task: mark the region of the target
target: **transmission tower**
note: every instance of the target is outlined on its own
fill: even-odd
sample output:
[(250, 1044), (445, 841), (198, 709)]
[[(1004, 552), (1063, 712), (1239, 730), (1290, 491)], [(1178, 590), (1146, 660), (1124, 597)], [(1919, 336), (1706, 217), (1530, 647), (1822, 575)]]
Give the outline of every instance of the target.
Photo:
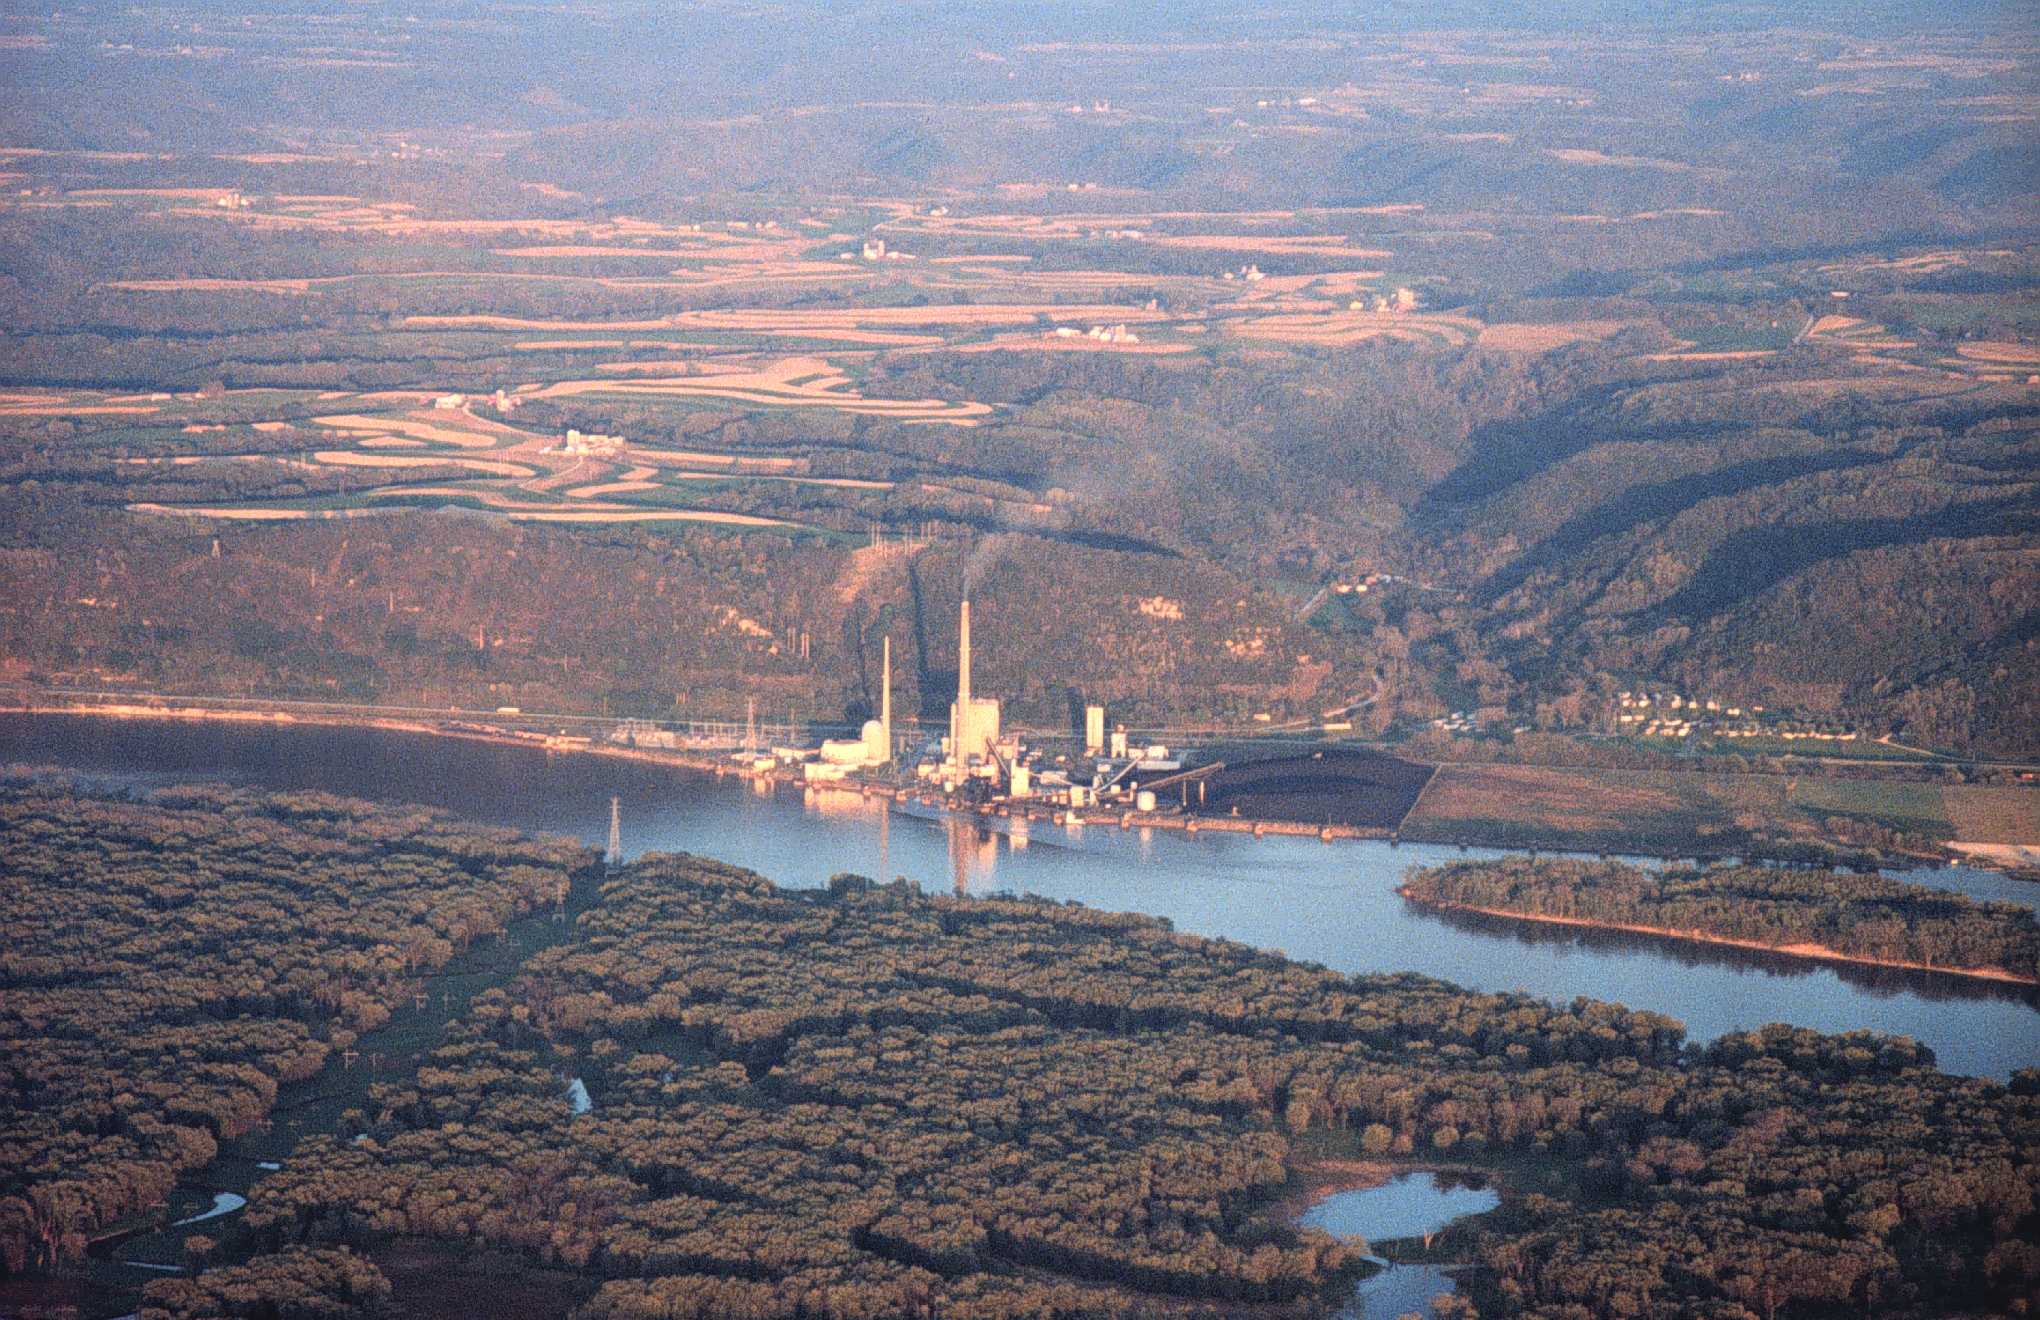
[(604, 861), (609, 868), (619, 868), (623, 863), (620, 832), (620, 797), (613, 796), (611, 802), (611, 812), (608, 845)]

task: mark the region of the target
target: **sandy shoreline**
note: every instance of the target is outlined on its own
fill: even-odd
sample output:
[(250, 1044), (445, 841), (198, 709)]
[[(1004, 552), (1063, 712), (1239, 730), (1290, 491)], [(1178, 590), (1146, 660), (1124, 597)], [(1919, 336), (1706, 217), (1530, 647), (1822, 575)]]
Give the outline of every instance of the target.
[(2040, 978), (2020, 976), (2005, 969), (1992, 967), (1966, 968), (1854, 955), (1817, 944), (1775, 945), (1700, 932), (1493, 908), (1416, 896), (1404, 885), (1395, 891), (1407, 901), (1430, 908), (1471, 913), (1507, 919), (1645, 935), (1690, 942), (1726, 946), (1816, 960), (1939, 973), (2020, 985), (2040, 986)]

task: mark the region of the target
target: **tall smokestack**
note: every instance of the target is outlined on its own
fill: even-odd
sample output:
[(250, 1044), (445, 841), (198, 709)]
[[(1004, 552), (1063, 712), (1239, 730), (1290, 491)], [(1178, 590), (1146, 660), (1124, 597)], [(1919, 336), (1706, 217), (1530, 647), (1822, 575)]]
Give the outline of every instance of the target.
[(970, 610), (969, 602), (967, 598), (961, 601), (960, 616), (959, 668), (957, 699), (959, 710), (967, 710), (971, 700), (971, 667)]
[(890, 660), (890, 635), (883, 638), (882, 686), (880, 721), (883, 732), (888, 756), (893, 746), (892, 731), (891, 671)]

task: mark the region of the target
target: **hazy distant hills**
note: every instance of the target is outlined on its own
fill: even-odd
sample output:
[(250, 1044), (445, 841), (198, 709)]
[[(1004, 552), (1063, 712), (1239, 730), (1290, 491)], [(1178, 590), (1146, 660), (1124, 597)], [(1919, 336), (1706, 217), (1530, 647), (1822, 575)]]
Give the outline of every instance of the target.
[[(1272, 6), (1245, 24), (1227, 7), (1157, 0), (1147, 4), (591, 6), (563, 14), (447, 4), (387, 12), (334, 8), (326, 46), (305, 47), (282, 10), (199, 4), (158, 16), (86, 6), (38, 24), (26, 44), (0, 52), (0, 72), (18, 94), (0, 112), (0, 134), (17, 145), (93, 150), (256, 149), (338, 135), (489, 130), (509, 171), (610, 199), (881, 185), (968, 189), (1028, 179), (1321, 205), (1387, 202), (1630, 211), (1707, 203), (1757, 211), (1787, 210), (1804, 190), (1841, 183), (1887, 189), (1880, 211), (1901, 200), (1994, 209), (2030, 199), (2040, 187), (2030, 129), (2016, 114), (1921, 112), (1983, 72), (2017, 84), (2019, 21), (1994, 2), (1935, 7), (1942, 33), (1981, 38), (1989, 63), (1941, 54), (1863, 56), (1816, 40), (1796, 62), (1777, 64), (1761, 29), (1820, 30), (1823, 7), (1559, 2), (1518, 6)], [(1898, 4), (1833, 6), (1833, 21), (1866, 36), (1918, 15)], [(1470, 33), (1475, 57), (1442, 57), (1414, 33)], [(1304, 120), (1267, 113), (1291, 104), (1306, 88), (1315, 100)], [(1589, 31), (1591, 44), (1552, 45), (1547, 30)], [(1118, 94), (1108, 114), (1067, 114)], [(1904, 70), (1900, 83), (1851, 81)]]
[[(2030, 755), (2037, 749), (2035, 472), (2040, 469), (2040, 155), (2031, 22), (2008, 6), (1531, 4), (1527, 6), (1068, 4), (480, 6), (89, 5), (11, 17), (0, 63), (0, 323), (0, 435), (7, 675), (86, 684), (152, 683), (669, 713), (685, 700), (727, 711), (758, 690), (837, 714), (869, 697), (869, 641), (916, 609), (912, 700), (940, 713), (948, 611), (978, 544), (999, 536), (1000, 611), (1031, 651), (985, 663), (1030, 719), (1061, 719), (1073, 689), (1106, 695), (1135, 719), (1311, 722), (1349, 712), (1361, 733), (1416, 730), (1447, 714), (1605, 734), (1620, 690), (1666, 685), (1955, 750)], [(536, 405), (437, 440), (426, 414), (441, 391), (526, 390)], [(579, 467), (529, 452), (572, 427), (662, 452)], [(874, 528), (928, 542), (909, 571), (857, 558)], [(158, 607), (145, 584), (187, 578), (207, 589)]]

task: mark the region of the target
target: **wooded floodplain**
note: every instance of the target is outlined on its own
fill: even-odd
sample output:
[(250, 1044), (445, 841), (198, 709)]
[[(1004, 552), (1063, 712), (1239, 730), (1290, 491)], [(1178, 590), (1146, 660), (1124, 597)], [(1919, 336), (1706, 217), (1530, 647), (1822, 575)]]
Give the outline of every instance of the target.
[[(782, 891), (754, 874), (694, 858), (652, 855), (583, 892), (572, 938), (532, 956), (508, 986), (478, 996), (425, 1060), (259, 1181), (198, 1276), (149, 1283), (146, 1317), (376, 1314), (386, 1298), (377, 1256), (403, 1240), (494, 1250), (582, 1281), (580, 1316), (1095, 1316), (1323, 1313), (1361, 1269), (1364, 1246), (1284, 1222), (1276, 1199), (1327, 1141), (1380, 1160), (1493, 1167), (1504, 1207), (1468, 1227), (1463, 1290), (1485, 1314), (1754, 1318), (2007, 1312), (2040, 1278), (2034, 1241), (2040, 1087), (1945, 1076), (1913, 1041), (1772, 1027), (1693, 1047), (1675, 1020), (1604, 1003), (1473, 993), (1413, 974), (1348, 976), (1136, 917), (1023, 898), (941, 898), (844, 875), (824, 891)], [(305, 1074), (463, 941), (557, 895), (586, 852), (329, 798), (169, 789), (142, 803), (22, 787), (8, 794), (8, 1071), (10, 1270), (45, 1269), (95, 1224), (144, 1206), (224, 1135), (259, 1118), (279, 1077)], [(141, 978), (121, 958), (142, 952), (190, 976)], [(54, 1239), (37, 1226), (69, 1208)]]
[(591, 859), (576, 845), (454, 823), (441, 812), (378, 807), (319, 794), (259, 795), (208, 787), (162, 789), (137, 801), (19, 783), (0, 786), (0, 1242), (0, 1276), (73, 1267), (97, 1231), (162, 1202), (181, 1173), (212, 1161), (220, 1143), (264, 1123), (281, 1084), (307, 1079), (389, 1017), (426, 977), (473, 941), (497, 934), (514, 915), (561, 901), (571, 869)]
[(1951, 1078), (1912, 1040), (1771, 1026), (1694, 1047), (1672, 1018), (1606, 1004), (1475, 993), (1410, 973), (1350, 977), (1143, 918), (1027, 898), (949, 898), (847, 875), (806, 893), (703, 859), (654, 854), (597, 883), (585, 849), (322, 796), (169, 789), (132, 801), (45, 784), (6, 789), (6, 1170), (4, 1278), (75, 1264), (93, 1230), (160, 1203), (171, 1183), (269, 1111), (278, 1085), (324, 1068), (462, 946), (575, 892), (572, 933), (474, 1001), (430, 1053), (254, 1184), (246, 1211), (187, 1249), (199, 1273), (149, 1282), (143, 1317), (372, 1316), (403, 1304), (376, 1260), (420, 1239), (444, 1251), (492, 1251), (571, 1282), (580, 1318), (1324, 1314), (1365, 1266), (1366, 1245), (1288, 1223), (1278, 1201), (1327, 1148), (1394, 1164), (1490, 1167), (1504, 1206), (1456, 1230), (1464, 1296), (1484, 1314), (1754, 1318), (2012, 1314), (2040, 1279), (2033, 1192), (2040, 1180), (2040, 1077)]
[(1983, 902), (1960, 894), (1871, 875), (1752, 866), (1677, 868), (1654, 872), (1620, 862), (1509, 857), (1411, 870), (1402, 891), (1415, 902), (1604, 927), (1639, 928), (1690, 938), (1728, 941), (1867, 961), (1986, 973), (2032, 982), (2040, 971), (2040, 928), (2031, 909), (2012, 902)]

